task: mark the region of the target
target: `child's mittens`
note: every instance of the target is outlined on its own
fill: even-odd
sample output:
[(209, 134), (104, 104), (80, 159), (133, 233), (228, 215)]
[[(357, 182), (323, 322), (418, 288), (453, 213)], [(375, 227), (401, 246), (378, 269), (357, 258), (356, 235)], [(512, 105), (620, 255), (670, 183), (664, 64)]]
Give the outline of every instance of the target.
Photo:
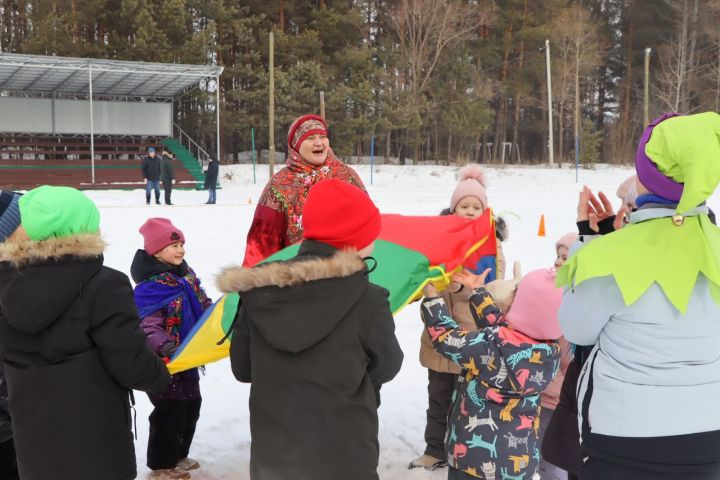
[(521, 278), (521, 267), (519, 262), (515, 261), (513, 265), (513, 278), (505, 280), (497, 280), (490, 282), (486, 285), (486, 289), (490, 294), (498, 307), (504, 313), (508, 311), (514, 299), (517, 288)]
[(160, 355), (163, 357), (170, 357), (174, 354), (178, 347), (175, 343), (170, 341), (163, 344), (160, 348)]

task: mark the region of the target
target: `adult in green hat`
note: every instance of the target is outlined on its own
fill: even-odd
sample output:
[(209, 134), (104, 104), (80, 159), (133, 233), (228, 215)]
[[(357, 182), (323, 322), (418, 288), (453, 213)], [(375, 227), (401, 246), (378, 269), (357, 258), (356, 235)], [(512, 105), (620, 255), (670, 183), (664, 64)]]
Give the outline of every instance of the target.
[(99, 231), (100, 215), (94, 203), (80, 191), (66, 187), (43, 186), (28, 192), (17, 199), (19, 223), (0, 245), (0, 350), (9, 392), (9, 400), (20, 477), (24, 479), (127, 480), (136, 478), (136, 466), (130, 415), (131, 389), (159, 391), (169, 383), (169, 374), (162, 360), (147, 347), (134, 304), (131, 284), (124, 274), (103, 265), (104, 244)]
[(706, 202), (720, 181), (720, 115), (710, 112), (694, 115), (666, 114), (649, 125), (640, 141), (636, 158), (637, 188), (636, 210), (629, 215), (629, 224), (618, 230), (620, 224), (604, 194), (599, 202), (587, 187), (582, 191), (578, 211), (580, 237), (574, 248), (575, 252), (558, 273), (558, 282), (567, 287), (559, 315), (565, 338), (578, 345), (594, 345), (579, 381), (578, 399), (583, 457), (582, 480), (616, 479), (653, 480), (676, 478), (699, 480), (720, 479), (720, 355), (720, 230), (711, 222)]

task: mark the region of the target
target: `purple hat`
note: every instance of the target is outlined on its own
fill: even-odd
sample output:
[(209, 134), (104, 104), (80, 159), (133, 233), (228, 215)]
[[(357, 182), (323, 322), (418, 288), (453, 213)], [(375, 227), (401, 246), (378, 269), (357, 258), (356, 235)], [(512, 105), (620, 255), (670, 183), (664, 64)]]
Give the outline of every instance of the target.
[(636, 169), (637, 175), (641, 183), (649, 190), (653, 193), (672, 201), (679, 202), (683, 192), (684, 185), (673, 180), (664, 175), (658, 170), (656, 165), (646, 154), (645, 147), (650, 139), (654, 127), (665, 120), (681, 115), (674, 112), (666, 113), (652, 121), (646, 128), (639, 142), (636, 157)]

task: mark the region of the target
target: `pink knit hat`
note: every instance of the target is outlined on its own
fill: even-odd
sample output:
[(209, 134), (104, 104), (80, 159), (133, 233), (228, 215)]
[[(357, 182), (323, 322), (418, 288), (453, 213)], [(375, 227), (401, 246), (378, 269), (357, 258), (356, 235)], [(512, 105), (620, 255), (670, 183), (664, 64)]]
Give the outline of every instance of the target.
[(636, 182), (637, 180), (637, 175), (632, 175), (620, 184), (615, 194), (622, 200), (624, 205), (629, 206), (633, 208), (635, 207), (635, 201), (638, 195)]
[(457, 205), (464, 197), (470, 196), (478, 198), (485, 209), (488, 205), (486, 190), (486, 178), (481, 166), (477, 164), (468, 164), (459, 171), (458, 176), (458, 184), (451, 197), (450, 210), (453, 213)]
[(521, 279), (515, 298), (506, 316), (507, 322), (515, 329), (534, 339), (541, 340), (553, 340), (561, 337), (562, 335), (557, 315), (562, 299), (562, 289), (555, 287), (556, 272), (552, 269), (540, 269), (529, 272)]
[(139, 232), (144, 236), (144, 250), (150, 255), (154, 255), (169, 245), (180, 242), (185, 243), (185, 238), (183, 232), (172, 224), (171, 220), (164, 218), (150, 218), (140, 227)]
[(565, 246), (569, 251), (571, 245), (577, 240), (578, 234), (574, 232), (570, 232), (562, 236), (556, 243), (556, 254), (561, 246)]

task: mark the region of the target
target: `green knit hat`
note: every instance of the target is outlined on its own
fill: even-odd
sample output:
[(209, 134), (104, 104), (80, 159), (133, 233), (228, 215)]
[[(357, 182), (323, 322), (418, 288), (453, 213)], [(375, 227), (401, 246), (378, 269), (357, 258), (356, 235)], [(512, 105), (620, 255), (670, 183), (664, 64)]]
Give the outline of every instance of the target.
[(95, 204), (85, 194), (71, 187), (51, 186), (45, 185), (34, 189), (20, 197), (19, 204), (21, 219), (21, 223), (31, 240), (36, 241), (44, 240), (53, 237), (64, 237), (78, 234), (99, 232), (100, 214)]
[[(696, 207), (708, 199), (720, 182), (720, 115), (712, 111), (698, 114), (669, 118), (656, 125), (649, 140), (645, 146), (645, 152), (655, 165), (660, 173), (683, 185), (682, 194), (676, 211), (681, 214)], [(653, 192), (662, 195), (663, 192)], [(651, 186), (645, 185), (652, 190)]]

